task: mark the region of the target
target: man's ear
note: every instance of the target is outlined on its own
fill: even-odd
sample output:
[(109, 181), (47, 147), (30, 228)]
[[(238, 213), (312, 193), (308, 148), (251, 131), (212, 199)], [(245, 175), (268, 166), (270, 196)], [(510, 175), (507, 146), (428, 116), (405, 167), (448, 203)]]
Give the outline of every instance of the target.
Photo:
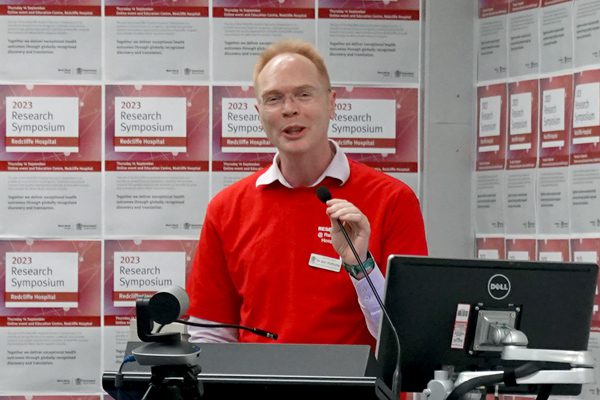
[(332, 121), (335, 117), (335, 113), (336, 109), (335, 102), (336, 104), (336, 94), (335, 90), (331, 89), (329, 95), (329, 100), (328, 98), (329, 104), (329, 117)]

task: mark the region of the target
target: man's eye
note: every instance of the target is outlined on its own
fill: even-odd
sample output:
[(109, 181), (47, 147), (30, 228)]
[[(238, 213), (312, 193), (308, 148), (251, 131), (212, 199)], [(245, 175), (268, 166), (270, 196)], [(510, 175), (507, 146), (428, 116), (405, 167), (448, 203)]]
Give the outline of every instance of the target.
[(279, 102), (281, 98), (280, 96), (270, 96), (265, 99), (265, 103), (268, 104), (275, 104)]

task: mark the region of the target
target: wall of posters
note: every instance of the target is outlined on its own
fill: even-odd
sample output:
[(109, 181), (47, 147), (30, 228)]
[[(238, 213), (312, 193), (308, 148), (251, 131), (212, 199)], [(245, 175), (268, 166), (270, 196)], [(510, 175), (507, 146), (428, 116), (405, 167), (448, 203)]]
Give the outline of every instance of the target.
[(270, 43), (287, 37), (311, 42), (323, 53), (337, 98), (336, 116), (330, 122), (329, 134), (350, 157), (403, 181), (419, 193), (421, 165), (422, 39), (423, 6), (420, 0), (380, 2), (293, 0), (185, 0), (181, 1), (117, 0), (0, 0), (0, 282), (0, 399), (108, 399), (101, 389), (101, 371), (118, 369), (130, 336), (135, 297), (172, 285), (185, 285), (209, 200), (225, 187), (272, 164), (274, 151), (259, 122), (251, 74), (258, 55)]

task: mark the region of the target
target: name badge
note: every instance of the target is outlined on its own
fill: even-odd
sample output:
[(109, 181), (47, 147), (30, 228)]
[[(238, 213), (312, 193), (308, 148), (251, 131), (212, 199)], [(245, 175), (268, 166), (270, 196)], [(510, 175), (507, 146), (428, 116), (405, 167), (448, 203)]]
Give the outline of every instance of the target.
[(328, 270), (334, 272), (340, 272), (342, 265), (341, 258), (334, 258), (312, 253), (310, 256), (308, 264), (313, 267)]

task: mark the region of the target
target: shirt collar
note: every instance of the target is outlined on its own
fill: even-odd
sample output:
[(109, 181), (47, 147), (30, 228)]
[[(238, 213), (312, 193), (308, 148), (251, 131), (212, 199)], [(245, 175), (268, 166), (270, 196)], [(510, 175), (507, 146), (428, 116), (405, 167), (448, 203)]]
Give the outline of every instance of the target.
[[(348, 180), (350, 173), (350, 169), (348, 159), (335, 141), (329, 140), (335, 149), (334, 157), (323, 173), (319, 176), (313, 184), (309, 185), (309, 187), (314, 187), (316, 186), (327, 177), (335, 178), (340, 181), (340, 185), (343, 185)], [(256, 182), (256, 187), (263, 185), (268, 185), (278, 180), (284, 187), (293, 188), (286, 180), (281, 171), (278, 165), (278, 161), (279, 153), (277, 152), (274, 157), (271, 166), (263, 173), (259, 176)]]

